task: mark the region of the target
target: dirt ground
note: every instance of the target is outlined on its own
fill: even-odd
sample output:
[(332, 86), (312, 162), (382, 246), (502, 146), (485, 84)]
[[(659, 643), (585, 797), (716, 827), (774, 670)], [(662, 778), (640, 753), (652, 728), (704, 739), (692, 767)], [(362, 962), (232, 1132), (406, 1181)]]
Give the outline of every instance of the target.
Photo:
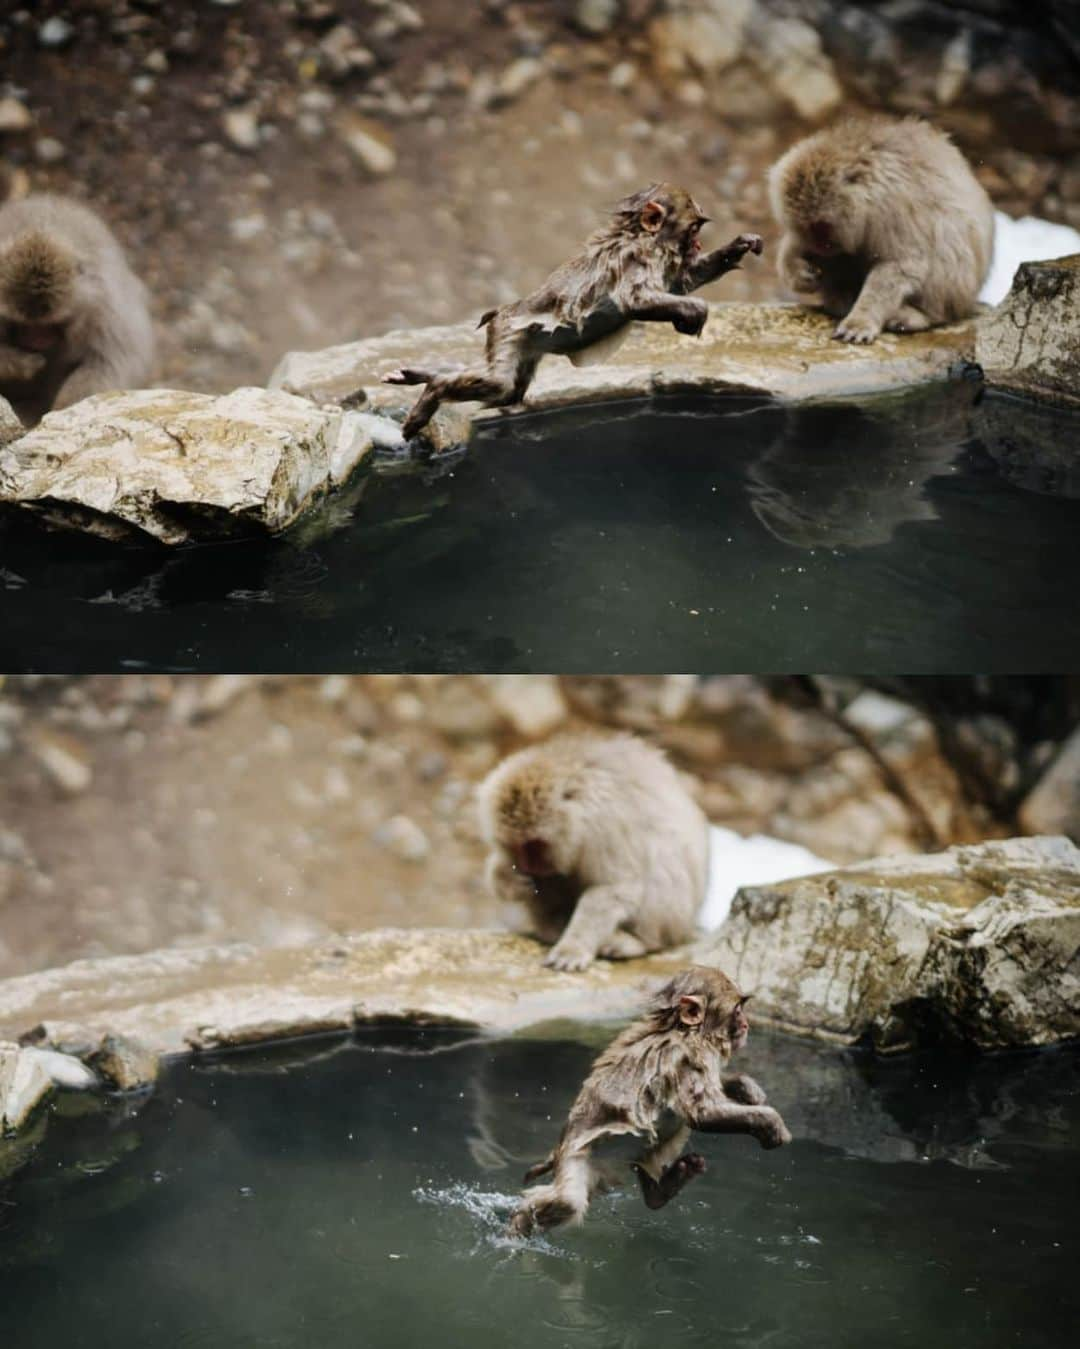
[[(532, 288), (592, 228), (609, 202), (653, 179), (676, 178), (692, 186), (712, 215), (711, 240), (721, 242), (743, 229), (771, 233), (763, 180), (765, 168), (802, 128), (794, 115), (743, 73), (707, 96), (695, 81), (662, 86), (644, 30), (629, 21), (592, 36), (570, 22), (579, 6), (545, 0), (428, 1), (414, 8), (387, 0), (205, 0), (42, 0), (0, 15), (0, 59), (15, 101), (0, 118), (0, 160), (9, 191), (56, 190), (86, 197), (112, 221), (151, 290), (160, 333), (159, 381), (216, 390), (265, 381), (280, 356), (291, 348), (316, 348), (400, 327), (465, 318)], [(1021, 158), (1000, 168), (979, 162), (995, 195), (1021, 210), (1039, 202), (1052, 169)], [(767, 256), (713, 287), (713, 299), (766, 298), (777, 292)], [(650, 9), (634, 0), (623, 14)]]

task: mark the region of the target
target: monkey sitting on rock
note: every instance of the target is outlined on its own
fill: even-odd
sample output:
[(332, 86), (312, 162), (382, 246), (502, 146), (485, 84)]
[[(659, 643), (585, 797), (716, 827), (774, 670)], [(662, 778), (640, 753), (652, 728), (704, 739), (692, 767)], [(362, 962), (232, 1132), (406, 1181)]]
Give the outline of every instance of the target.
[(972, 316), (992, 259), (994, 228), (993, 206), (963, 156), (944, 134), (920, 119), (875, 116), (851, 118), (798, 142), (770, 169), (769, 188), (774, 215), (784, 231), (776, 261), (781, 280), (796, 293), (819, 294), (826, 312), (839, 320), (833, 337), (850, 343), (872, 343), (883, 330), (900, 333), (914, 332)]
[(509, 1222), (509, 1235), (519, 1237), (584, 1218), (592, 1196), (617, 1182), (617, 1174), (594, 1155), (604, 1144), (628, 1135), (647, 1144), (630, 1164), (637, 1175), (644, 1201), (651, 1210), (663, 1207), (690, 1181), (706, 1169), (703, 1157), (683, 1150), (692, 1131), (752, 1135), (767, 1150), (792, 1141), (780, 1114), (767, 1104), (764, 1090), (747, 1075), (723, 1075), (729, 1059), (746, 1043), (749, 1027), (744, 1008), (747, 999), (721, 970), (695, 965), (681, 972), (657, 994), (648, 1012), (622, 1032), (597, 1059), (571, 1108), (558, 1143), (549, 1156), (526, 1172), (526, 1183), (551, 1173), (551, 1182), (526, 1190)]
[(100, 217), (78, 201), (43, 193), (0, 206), (0, 395), (8, 399), (24, 423), (33, 424), (52, 408), (64, 408), (94, 393), (140, 386), (149, 378), (153, 357), (153, 333), (144, 287), (129, 268), (120, 245)]
[(544, 963), (562, 971), (583, 970), (598, 956), (614, 959), (631, 958), (690, 940), (706, 893), (709, 825), (663, 752), (634, 736), (566, 736), (515, 753), (493, 769), (479, 788), (481, 827), (490, 848), (486, 871), (489, 886), (497, 899), (525, 904), (538, 937), (553, 946)]
[(465, 370), (434, 370), (408, 367), (383, 376), (386, 383), (427, 386), (402, 426), (406, 438), (414, 437), (430, 420), (443, 400), (481, 401), (490, 407), (521, 403), (544, 354), (563, 354), (581, 364), (588, 349), (608, 351), (632, 320), (671, 322), (678, 333), (699, 336), (708, 316), (707, 305), (688, 294), (738, 266), (747, 253), (761, 254), (763, 245), (759, 235), (741, 234), (725, 247), (702, 255), (699, 232), (708, 219), (687, 190), (660, 182), (620, 201), (610, 223), (590, 237), (579, 254), (561, 266), (530, 296), (484, 313), (479, 325), (487, 328), (484, 368)]

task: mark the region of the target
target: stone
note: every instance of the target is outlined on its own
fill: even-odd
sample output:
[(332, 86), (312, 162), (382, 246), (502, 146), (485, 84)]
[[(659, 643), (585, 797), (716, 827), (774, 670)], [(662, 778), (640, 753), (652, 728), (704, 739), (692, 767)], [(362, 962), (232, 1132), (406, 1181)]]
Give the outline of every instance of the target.
[(489, 688), (492, 705), (501, 713), (519, 735), (529, 739), (539, 739), (549, 734), (567, 719), (568, 707), (560, 689), (558, 677), (553, 675), (511, 675), (489, 677)]
[(92, 780), (92, 770), (81, 749), (73, 741), (42, 733), (32, 739), (30, 746), (35, 757), (57, 789), (65, 796), (76, 796), (82, 794), (90, 787)]
[(0, 133), (11, 133), (23, 131), (29, 129), (33, 123), (33, 117), (25, 105), (19, 100), (10, 96), (0, 97)]
[(1023, 263), (1016, 272), (1010, 293), (998, 308), (977, 324), (975, 358), (990, 385), (1031, 397), (1080, 409), (1080, 253), (1059, 260)]
[(400, 814), (390, 818), (376, 830), (373, 840), (403, 861), (417, 863), (425, 861), (430, 854), (430, 843), (424, 831), (411, 818)]
[[(663, 324), (636, 324), (624, 344), (603, 363), (578, 367), (556, 356), (543, 361), (525, 402), (529, 411), (615, 399), (646, 398), (659, 394), (758, 394), (784, 401), (868, 394), (948, 379), (951, 367), (974, 358), (975, 326), (973, 320), (914, 335), (883, 335), (869, 348), (832, 341), (832, 323), (824, 314), (798, 305), (722, 303), (710, 305), (710, 318), (700, 338), (683, 337)], [(289, 352), (274, 370), (269, 387), (288, 390), (322, 405), (364, 392), (371, 411), (402, 420), (416, 395), (381, 383), (383, 375), (404, 365), (455, 365), (483, 358), (483, 337), (471, 323), (395, 332), (314, 352)], [(432, 425), (429, 442), (437, 451), (467, 441), (473, 420), (505, 416), (504, 412), (463, 403), (442, 406)]]
[(791, 1030), (848, 1043), (868, 1042), (884, 1053), (942, 1040), (990, 1050), (1050, 1044), (1080, 1036), (1080, 980), (1075, 957), (1080, 938), (1080, 851), (1065, 838), (1041, 837), (955, 847), (938, 854), (880, 858), (819, 876), (741, 890), (716, 938), (698, 946), (699, 958), (723, 967), (742, 987), (754, 991), (757, 1015)]
[(98, 1086), (97, 1075), (75, 1056), (46, 1048), (28, 1047), (23, 1049), (24, 1053), (40, 1064), (56, 1087), (68, 1090), (80, 1091), (91, 1090)]
[(593, 36), (598, 36), (609, 32), (614, 25), (619, 9), (619, 0), (578, 0), (574, 14), (574, 23), (582, 31)]
[(260, 129), (256, 111), (251, 105), (227, 109), (222, 116), (222, 126), (227, 138), (234, 148), (247, 152), (255, 151), (260, 141)]
[(393, 172), (398, 160), (389, 133), (377, 123), (351, 112), (345, 112), (338, 121), (338, 131), (344, 143), (356, 161), (365, 172), (374, 177), (381, 177)]
[(14, 1043), (0, 1041), (0, 1134), (20, 1131), (28, 1124), (37, 1109), (53, 1091), (52, 1079), (40, 1061)]
[(291, 526), (334, 487), (344, 483), (380, 440), (401, 438), (393, 424), (369, 414), (315, 407), (306, 400), (276, 391), (244, 387), (222, 397), (170, 390), (133, 391), (98, 395), (48, 416), (32, 431), (0, 451), (0, 503), (30, 511), (47, 524), (116, 541), (142, 540), (171, 545), (249, 534), (279, 534)]
[(819, 121), (840, 105), (843, 93), (830, 59), (823, 50), (820, 36), (815, 28), (802, 19), (770, 19), (763, 27), (754, 54), (755, 62), (766, 76), (777, 94), (786, 100), (801, 119)]
[(145, 1090), (153, 1086), (157, 1079), (159, 1070), (158, 1055), (138, 1040), (128, 1036), (111, 1033), (103, 1037), (99, 1046), (88, 1057), (87, 1062), (111, 1087), (124, 1092)]
[(679, 85), (690, 72), (705, 76), (714, 75), (733, 64), (742, 52), (745, 31), (753, 9), (752, 0), (707, 0), (706, 4), (699, 7), (674, 10), (653, 20), (649, 27), (648, 37), (657, 71), (666, 82)]
[(543, 75), (545, 69), (542, 61), (534, 57), (521, 57), (509, 65), (501, 74), (489, 99), (489, 106), (498, 106), (515, 101)]
[(60, 16), (53, 16), (43, 22), (38, 30), (38, 41), (41, 46), (54, 49), (66, 46), (75, 37), (75, 30), (72, 24)]
[(0, 396), (0, 448), (23, 436), (26, 430), (9, 402), (4, 398)]
[(1027, 831), (1034, 834), (1065, 834), (1080, 844), (1080, 728), (1067, 738), (1057, 754), (1036, 785), (1025, 798), (1018, 813), (1019, 824)]

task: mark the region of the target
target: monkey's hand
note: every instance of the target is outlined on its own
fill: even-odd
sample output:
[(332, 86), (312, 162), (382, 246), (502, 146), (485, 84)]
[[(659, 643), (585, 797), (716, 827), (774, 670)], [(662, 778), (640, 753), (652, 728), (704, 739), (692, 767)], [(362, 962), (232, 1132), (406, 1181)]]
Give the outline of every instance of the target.
[(703, 301), (688, 299), (683, 302), (678, 313), (673, 316), (672, 321), (675, 330), (682, 334), (693, 336), (699, 336), (703, 329), (708, 317), (708, 307)]
[(872, 344), (880, 333), (883, 325), (875, 317), (860, 315), (853, 310), (837, 326), (833, 334), (833, 339), (855, 344)]
[(747, 1105), (757, 1106), (766, 1104), (767, 1098), (765, 1091), (751, 1078), (745, 1075), (740, 1074), (724, 1078), (722, 1083), (725, 1095), (731, 1099)]
[(739, 234), (729, 247), (734, 251), (738, 251), (744, 254), (750, 252), (758, 256), (763, 254), (764, 242), (761, 236), (756, 234)]
[(762, 1149), (771, 1150), (791, 1142), (792, 1136), (780, 1115), (770, 1107), (761, 1107), (762, 1114), (768, 1116), (755, 1134)]
[(586, 944), (564, 935), (548, 954), (542, 963), (547, 967), (566, 972), (575, 972), (584, 970), (593, 963), (597, 953)]

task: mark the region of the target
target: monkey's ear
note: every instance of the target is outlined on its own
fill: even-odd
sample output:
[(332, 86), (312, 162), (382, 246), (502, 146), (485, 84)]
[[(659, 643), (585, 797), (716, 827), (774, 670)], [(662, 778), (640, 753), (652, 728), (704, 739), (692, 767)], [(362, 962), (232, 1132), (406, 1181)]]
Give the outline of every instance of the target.
[(650, 233), (658, 232), (666, 216), (666, 210), (660, 201), (650, 200), (641, 208), (640, 221), (643, 228)]
[(682, 1025), (693, 1026), (701, 1024), (704, 1020), (705, 1008), (703, 999), (693, 995), (684, 995), (678, 999), (677, 1010), (678, 1020)]

